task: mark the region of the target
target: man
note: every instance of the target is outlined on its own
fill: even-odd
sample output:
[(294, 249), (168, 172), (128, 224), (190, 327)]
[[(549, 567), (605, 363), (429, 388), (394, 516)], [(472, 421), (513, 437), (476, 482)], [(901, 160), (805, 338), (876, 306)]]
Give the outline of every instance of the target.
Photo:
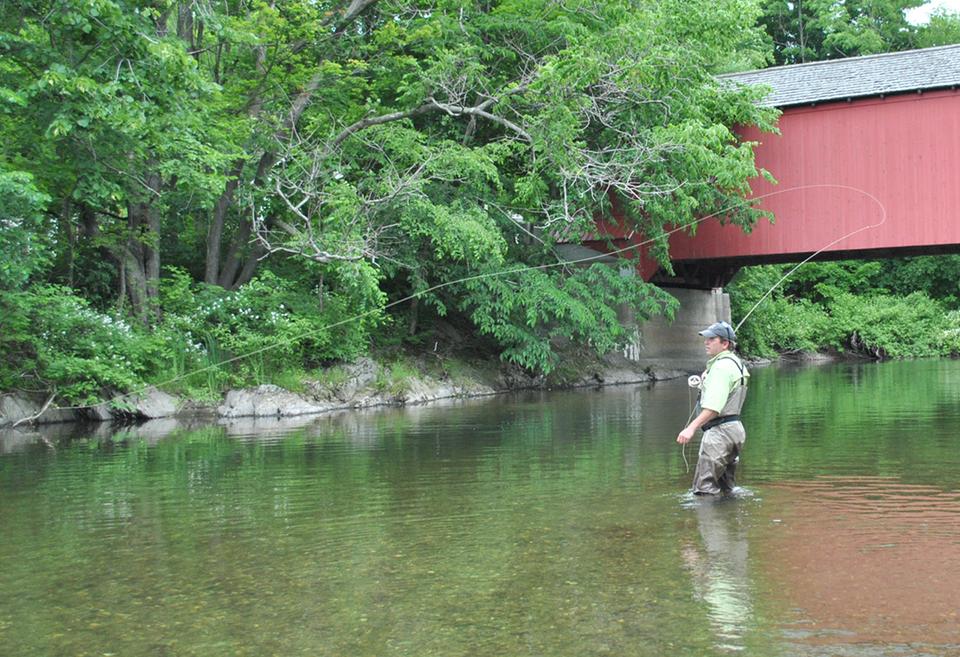
[(734, 330), (727, 322), (717, 322), (699, 333), (703, 338), (708, 361), (701, 379), (697, 415), (678, 435), (677, 442), (683, 445), (689, 442), (699, 427), (704, 431), (693, 481), (693, 493), (700, 495), (714, 495), (731, 492), (735, 484), (735, 469), (745, 438), (745, 431), (739, 415), (746, 396), (749, 373), (734, 352), (736, 338)]

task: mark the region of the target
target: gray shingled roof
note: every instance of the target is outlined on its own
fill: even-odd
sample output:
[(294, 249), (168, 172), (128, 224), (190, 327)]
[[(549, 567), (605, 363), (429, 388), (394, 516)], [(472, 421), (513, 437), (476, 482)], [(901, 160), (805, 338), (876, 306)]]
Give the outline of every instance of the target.
[(861, 97), (954, 87), (960, 85), (960, 44), (924, 49), (776, 67), (741, 73), (722, 75), (721, 78), (749, 85), (761, 84), (772, 88), (772, 92), (764, 99), (763, 104), (778, 107), (815, 103)]

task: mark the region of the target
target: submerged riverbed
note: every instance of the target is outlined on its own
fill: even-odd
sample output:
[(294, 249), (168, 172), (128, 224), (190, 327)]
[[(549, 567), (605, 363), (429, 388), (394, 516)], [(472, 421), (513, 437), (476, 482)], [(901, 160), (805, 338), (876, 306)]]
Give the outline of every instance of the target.
[(0, 449), (0, 654), (42, 656), (396, 656), (783, 655), (919, 656), (960, 654), (960, 459), (954, 430), (960, 423), (960, 361), (757, 368), (744, 416), (748, 434), (737, 499), (703, 503), (685, 494), (696, 449), (683, 453), (674, 440), (690, 410), (691, 394), (684, 381), (568, 392), (515, 395), (432, 406), (350, 413), (291, 424), (223, 424), (168, 431), (156, 423), (110, 435), (4, 437)]

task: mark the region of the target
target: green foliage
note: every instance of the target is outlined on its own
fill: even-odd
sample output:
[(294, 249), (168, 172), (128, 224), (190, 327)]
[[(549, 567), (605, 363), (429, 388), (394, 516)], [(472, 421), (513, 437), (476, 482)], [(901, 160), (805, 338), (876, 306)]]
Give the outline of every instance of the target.
[(11, 290), (18, 289), (49, 261), (50, 256), (44, 228), (42, 213), (50, 198), (36, 189), (32, 175), (22, 172), (5, 172), (0, 169), (0, 290)]
[[(955, 42), (956, 15), (938, 13), (925, 28), (907, 25), (902, 12), (921, 0), (715, 0), (666, 0), (437, 2), (425, 8), (403, 0), (335, 4), (298, 0), (275, 3), (144, 3), (108, 0), (13, 0), (0, 5), (0, 286), (8, 312), (1, 380), (7, 386), (56, 389), (73, 400), (171, 378), (193, 394), (215, 397), (224, 386), (294, 379), (299, 371), (365, 353), (376, 326), (382, 343), (402, 344), (404, 328), (452, 313), (498, 344), (505, 359), (544, 373), (557, 366), (556, 345), (574, 339), (602, 353), (627, 340), (613, 309), (624, 305), (640, 318), (672, 309), (663, 293), (606, 265), (558, 268), (554, 246), (591, 237), (599, 216), (653, 240), (722, 208), (736, 207), (725, 219), (748, 230), (761, 215), (741, 200), (757, 170), (751, 143), (741, 141), (732, 127), (747, 124), (773, 130), (777, 112), (757, 106), (757, 92), (720, 85), (714, 74), (776, 62), (794, 62)], [(960, 260), (914, 260), (805, 267), (750, 318), (742, 344), (757, 353), (855, 345), (889, 355), (930, 351), (935, 343), (878, 333), (856, 324), (849, 294), (867, 290), (893, 306), (907, 290), (919, 290), (950, 310), (960, 306)], [(102, 328), (125, 292), (139, 321), (126, 332)], [(773, 271), (742, 276), (738, 313), (765, 290)], [(939, 330), (927, 315), (908, 315), (925, 334)], [(661, 239), (651, 252), (669, 269), (668, 241)], [(121, 354), (113, 374), (103, 363), (109, 353)], [(386, 307), (414, 296), (417, 306)], [(915, 310), (933, 312), (918, 296)], [(61, 337), (44, 346), (40, 333)]]
[(945, 298), (953, 302), (956, 280), (950, 278), (956, 258), (925, 257), (885, 261), (810, 263), (801, 267), (761, 302), (757, 303), (793, 266), (771, 266), (747, 268), (740, 272), (729, 289), (735, 320), (752, 312), (739, 330), (740, 348), (745, 354), (770, 357), (779, 352), (830, 350), (848, 351), (878, 358), (903, 358), (959, 354), (956, 310), (948, 314), (945, 302), (935, 297), (932, 292), (948, 293)]
[(920, 6), (924, 0), (808, 0), (802, 2), (793, 2), (786, 0), (764, 0), (760, 21), (773, 43), (775, 64), (791, 64), (910, 49), (917, 46), (918, 29), (906, 21), (904, 10)]
[(4, 354), (0, 371), (0, 388), (7, 390), (21, 390), (43, 392), (55, 391), (58, 400), (70, 403), (93, 403), (102, 401), (120, 391), (127, 391), (139, 387), (154, 358), (154, 342), (122, 319), (94, 311), (85, 300), (76, 296), (68, 289), (52, 286), (34, 286), (25, 292), (0, 291), (0, 353)]
[(331, 390), (337, 390), (347, 383), (350, 379), (350, 375), (342, 366), (332, 366), (313, 370), (308, 373), (310, 380), (315, 381), (319, 387)]
[(366, 350), (368, 330), (378, 322), (381, 315), (376, 306), (364, 317), (342, 323), (363, 312), (363, 308), (349, 307), (347, 299), (328, 293), (321, 297), (267, 271), (235, 292), (229, 292), (217, 287), (192, 285), (185, 273), (179, 270), (160, 289), (168, 310), (160, 333), (170, 337), (165, 355), (172, 363), (178, 362), (185, 353), (193, 357), (174, 368), (186, 371), (213, 366), (212, 370), (221, 372), (222, 379), (208, 383), (220, 388), (226, 384), (239, 385), (272, 382), (279, 376), (289, 378), (290, 366), (310, 366), (322, 362), (353, 359)]
[(960, 354), (960, 311), (954, 310), (946, 313), (946, 327), (944, 331), (943, 338), (944, 351), (952, 355)]
[(945, 256), (929, 256), (895, 259), (883, 261), (879, 270), (870, 283), (874, 288), (894, 292), (921, 291), (951, 309), (960, 308), (960, 256), (954, 255)]
[(166, 179), (176, 179), (178, 192), (205, 195), (209, 203), (223, 179), (214, 173), (229, 153), (218, 152), (208, 133), (212, 122), (206, 102), (218, 92), (201, 74), (177, 38), (157, 29), (156, 13), (109, 0), (59, 2), (56, 12), (50, 12), (45, 3), (20, 0), (9, 3), (0, 17), (0, 47), (5, 51), (7, 65), (0, 70), (0, 85), (15, 89), (25, 102), (7, 109), (25, 129), (15, 140), (24, 158), (51, 187), (99, 209), (113, 210), (127, 198), (143, 198), (143, 172), (156, 170)]
[(838, 291), (858, 292), (875, 288), (878, 275), (884, 268), (882, 261), (844, 261), (842, 262), (806, 263), (790, 275), (783, 285), (783, 292), (788, 295), (805, 298), (817, 302), (823, 302), (829, 299)]
[(960, 12), (952, 12), (941, 9), (932, 14), (928, 23), (920, 28), (917, 40), (917, 45), (922, 48), (949, 45), (960, 43)]
[[(752, 143), (741, 142), (731, 127), (745, 123), (771, 129), (777, 113), (757, 106), (755, 92), (722, 86), (713, 74), (766, 61), (759, 0), (665, 0), (439, 2), (425, 8), (402, 0), (336, 5), (298, 0), (279, 3), (133, 3), (116, 0), (64, 0), (53, 11), (45, 0), (15, 0), (0, 7), (0, 170), (0, 211), (25, 219), (0, 235), (0, 288), (14, 289), (28, 281), (65, 283), (105, 314), (125, 292), (139, 323), (122, 347), (141, 355), (120, 381), (95, 373), (89, 391), (174, 379), (189, 390), (211, 397), (225, 386), (266, 381), (365, 352), (374, 325), (401, 331), (384, 310), (387, 304), (416, 295), (421, 315), (459, 314), (500, 345), (504, 358), (545, 372), (556, 364), (555, 344), (574, 339), (602, 352), (626, 340), (613, 309), (624, 303), (640, 317), (669, 310), (669, 302), (658, 290), (607, 266), (537, 271), (533, 268), (556, 263), (554, 245), (588, 237), (595, 218), (615, 212), (625, 228), (654, 237), (720, 208), (737, 206), (727, 219), (748, 229), (760, 214), (738, 202), (756, 171)], [(35, 362), (39, 378), (62, 385), (74, 375), (44, 373), (49, 361)], [(21, 376), (18, 364), (10, 361), (3, 375)], [(664, 245), (655, 253), (669, 265)]]
[(161, 287), (164, 318), (159, 327), (149, 332), (116, 316), (97, 311), (67, 288), (37, 285), (24, 292), (0, 291), (0, 352), (6, 355), (0, 363), (0, 389), (54, 392), (59, 403), (98, 403), (118, 393), (138, 389), (149, 383), (162, 384), (197, 398), (215, 400), (229, 386), (276, 383), (295, 388), (305, 367), (336, 360), (350, 360), (367, 351), (369, 332), (383, 317), (378, 305), (370, 308), (364, 317), (354, 318), (364, 310), (347, 305), (351, 300), (327, 293), (322, 298), (268, 272), (235, 292), (195, 284), (185, 272), (173, 269)]
[(479, 276), (462, 284), (463, 293), (458, 302), (460, 309), (467, 313), (481, 334), (492, 336), (503, 346), (502, 358), (534, 371), (548, 373), (557, 365), (557, 356), (553, 348), (558, 340), (572, 340), (603, 354), (622, 345), (631, 338), (619, 320), (616, 308), (618, 303), (624, 303), (638, 319), (664, 313), (672, 316), (676, 300), (658, 288), (639, 284), (635, 275), (625, 275), (609, 265), (595, 264), (585, 268), (563, 269), (522, 269), (507, 275)]
[(780, 353), (814, 352), (835, 341), (830, 339), (832, 332), (829, 317), (821, 307), (806, 300), (791, 301), (782, 297), (767, 301), (763, 309), (752, 315), (747, 330), (741, 329), (742, 343), (741, 347), (745, 353), (767, 357), (773, 357)]
[(419, 378), (419, 372), (415, 365), (402, 358), (393, 361), (378, 369), (376, 377), (373, 384), (375, 389), (384, 394), (395, 396), (401, 396), (409, 390), (410, 384), (413, 380)]
[(883, 295), (857, 296), (843, 292), (831, 303), (831, 314), (839, 330), (846, 338), (846, 343), (851, 349), (879, 357), (903, 358), (944, 355), (949, 353), (949, 346), (944, 339), (949, 326), (943, 307), (920, 291), (902, 297)]

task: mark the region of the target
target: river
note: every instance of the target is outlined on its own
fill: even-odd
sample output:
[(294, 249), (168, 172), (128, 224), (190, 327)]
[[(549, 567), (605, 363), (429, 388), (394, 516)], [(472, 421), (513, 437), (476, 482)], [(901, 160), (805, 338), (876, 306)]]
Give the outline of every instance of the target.
[(756, 368), (744, 416), (748, 434), (736, 499), (703, 502), (686, 494), (697, 441), (683, 452), (674, 440), (693, 403), (686, 382), (506, 396), (413, 408), (357, 412), (308, 420), (177, 427), (154, 423), (121, 431), (48, 428), (38, 435), (0, 438), (0, 655), (13, 657), (194, 656), (425, 657), (775, 655), (878, 657), (960, 654), (960, 449), (960, 362), (947, 360)]

